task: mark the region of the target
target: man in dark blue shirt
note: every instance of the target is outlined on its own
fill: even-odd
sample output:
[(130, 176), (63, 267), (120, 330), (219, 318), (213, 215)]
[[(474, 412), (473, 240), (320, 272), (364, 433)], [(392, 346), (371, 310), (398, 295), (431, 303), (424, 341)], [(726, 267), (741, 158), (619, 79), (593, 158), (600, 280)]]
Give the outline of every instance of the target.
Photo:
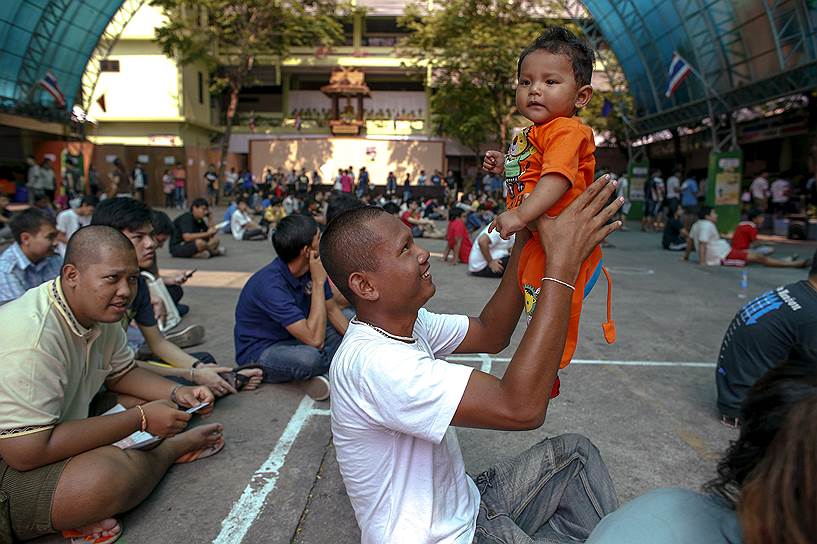
[(316, 223), (311, 217), (295, 214), (281, 220), (271, 240), (278, 257), (251, 277), (242, 290), (237, 304), (234, 334), (236, 350), (236, 359), (239, 365), (256, 364), (263, 366), (265, 381), (276, 383), (295, 381), (300, 382), (306, 393), (316, 400), (323, 400), (329, 397), (329, 383), (325, 376), (353, 312), (350, 308), (342, 312), (333, 299), (326, 273), (318, 255), (319, 231)]

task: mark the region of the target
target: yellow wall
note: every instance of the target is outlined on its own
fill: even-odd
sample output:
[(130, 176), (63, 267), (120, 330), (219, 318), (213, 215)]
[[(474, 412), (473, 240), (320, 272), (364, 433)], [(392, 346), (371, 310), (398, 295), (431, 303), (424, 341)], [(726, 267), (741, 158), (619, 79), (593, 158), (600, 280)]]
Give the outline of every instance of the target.
[(165, 17), (161, 9), (151, 6), (147, 1), (134, 15), (121, 34), (120, 39), (125, 40), (152, 40), (155, 35), (155, 29), (163, 25), (165, 20)]
[[(444, 143), (440, 141), (392, 140), (383, 140), (356, 138), (331, 138), (299, 139), (256, 140), (250, 141), (250, 169), (254, 175), (261, 175), (266, 168), (276, 169), (281, 167), (287, 170), (305, 168), (309, 172), (318, 169), (325, 183), (332, 183), (338, 169), (352, 166), (356, 173), (362, 165), (369, 171), (371, 184), (385, 185), (389, 171), (393, 171), (401, 183), (406, 173), (411, 173), (415, 183), (420, 170), (424, 169), (429, 177), (435, 168), (443, 171)], [(374, 151), (374, 157), (366, 151)]]
[[(160, 54), (146, 55), (119, 55), (115, 49), (109, 59), (120, 61), (120, 72), (102, 72), (95, 90), (90, 115), (101, 122), (117, 119), (176, 119), (180, 117), (180, 110), (178, 70), (174, 61)], [(104, 93), (107, 111), (103, 112), (97, 102), (98, 97)]]
[[(210, 98), (205, 70), (197, 66), (180, 66), (173, 60), (164, 55), (154, 41), (155, 29), (164, 23), (164, 16), (160, 10), (146, 3), (136, 13), (122, 32), (118, 42), (107, 59), (120, 61), (120, 72), (101, 72), (94, 93), (89, 114), (101, 123), (100, 132), (105, 132), (105, 123), (118, 122), (171, 121), (191, 121), (200, 125), (210, 125)], [(203, 77), (203, 101), (198, 103), (198, 74), (201, 70)], [(103, 112), (96, 100), (104, 94), (107, 111)], [(134, 123), (135, 136), (148, 136)]]
[[(183, 96), (182, 101), (182, 111), (185, 118), (195, 120), (209, 124), (210, 110), (210, 97), (207, 70), (203, 67), (192, 65), (181, 67)], [(202, 101), (199, 103), (198, 82), (198, 74), (202, 73)]]

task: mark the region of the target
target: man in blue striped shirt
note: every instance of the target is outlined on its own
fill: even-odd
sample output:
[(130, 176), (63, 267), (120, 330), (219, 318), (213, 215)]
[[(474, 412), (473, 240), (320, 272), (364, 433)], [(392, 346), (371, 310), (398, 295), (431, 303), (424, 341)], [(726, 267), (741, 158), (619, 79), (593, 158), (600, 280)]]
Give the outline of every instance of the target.
[(62, 257), (55, 253), (58, 244), (57, 237), (58, 233), (53, 219), (39, 209), (31, 208), (21, 213), (12, 219), (10, 226), (15, 242), (0, 255), (0, 305), (23, 296), (26, 291), (58, 276), (62, 265)]

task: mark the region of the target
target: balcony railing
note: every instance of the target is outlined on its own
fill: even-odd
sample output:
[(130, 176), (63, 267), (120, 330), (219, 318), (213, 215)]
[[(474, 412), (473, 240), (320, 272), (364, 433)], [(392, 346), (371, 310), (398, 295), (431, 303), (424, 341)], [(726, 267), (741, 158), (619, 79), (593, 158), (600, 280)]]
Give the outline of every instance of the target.
[[(330, 134), (328, 112), (303, 113), (300, 117), (294, 115), (284, 116), (280, 112), (248, 113), (243, 112), (236, 115), (234, 126), (236, 132), (251, 132), (265, 134)], [(373, 112), (365, 117), (365, 133), (369, 135), (419, 135), (426, 134), (426, 123), (424, 119), (399, 113), (397, 117), (386, 117), (384, 113)]]

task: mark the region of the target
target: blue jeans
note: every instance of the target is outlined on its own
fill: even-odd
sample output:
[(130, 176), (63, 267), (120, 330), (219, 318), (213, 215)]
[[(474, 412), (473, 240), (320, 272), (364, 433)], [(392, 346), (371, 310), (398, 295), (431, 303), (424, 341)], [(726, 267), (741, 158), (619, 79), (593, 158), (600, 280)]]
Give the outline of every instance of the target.
[(543, 440), (515, 458), (501, 462), (478, 476), (475, 481), (481, 495), (474, 540), (474, 544), (527, 544), (539, 542), (556, 543), (584, 542), (600, 520), (618, 507), (618, 499), (608, 470), (596, 447), (586, 437), (576, 434), (565, 434)]
[[(292, 381), (302, 381), (316, 376), (328, 374), (331, 361), (341, 342), (342, 336), (327, 320), (325, 340), (322, 350), (302, 343), (295, 339), (281, 341), (269, 347), (262, 352), (255, 363), (261, 365), (264, 369), (264, 381), (270, 383), (280, 383)], [(354, 314), (354, 309), (346, 308), (342, 311), (349, 320)]]

